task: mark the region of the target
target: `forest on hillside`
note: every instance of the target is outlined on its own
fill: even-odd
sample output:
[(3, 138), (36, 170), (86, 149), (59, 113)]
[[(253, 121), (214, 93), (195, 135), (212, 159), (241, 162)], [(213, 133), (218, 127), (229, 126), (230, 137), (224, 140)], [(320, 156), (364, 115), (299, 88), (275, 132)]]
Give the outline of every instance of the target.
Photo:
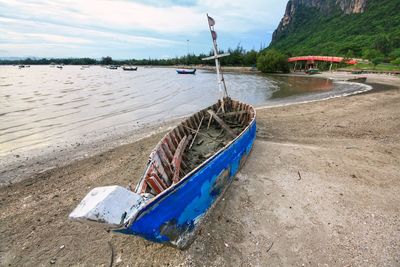
[(343, 14), (339, 9), (333, 12), (328, 16), (314, 8), (306, 7), (301, 5), (296, 12), (290, 26), (275, 40), (271, 43), (269, 48), (274, 48), (290, 56), (307, 55), (328, 55), (343, 56), (349, 58), (362, 58), (400, 64), (400, 0), (369, 0), (365, 13), (347, 15)]

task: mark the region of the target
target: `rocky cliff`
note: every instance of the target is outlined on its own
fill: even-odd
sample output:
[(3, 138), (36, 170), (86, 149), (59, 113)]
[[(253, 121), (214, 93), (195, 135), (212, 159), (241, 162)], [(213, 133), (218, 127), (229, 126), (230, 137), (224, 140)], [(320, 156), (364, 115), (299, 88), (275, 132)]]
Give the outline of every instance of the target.
[(322, 13), (327, 16), (339, 10), (344, 14), (360, 13), (364, 12), (367, 5), (367, 0), (289, 0), (286, 8), (285, 13), (278, 27), (273, 34), (272, 41), (273, 42), (284, 32), (288, 29), (299, 8), (303, 7), (312, 8), (316, 9)]
[(377, 50), (380, 55), (388, 56), (392, 51), (396, 52), (400, 47), (400, 0), (290, 0), (287, 5), (284, 16), (274, 33), (272, 41), (268, 48), (273, 48), (281, 51), (289, 55), (324, 55), (357, 57), (361, 57), (367, 54), (368, 50)]

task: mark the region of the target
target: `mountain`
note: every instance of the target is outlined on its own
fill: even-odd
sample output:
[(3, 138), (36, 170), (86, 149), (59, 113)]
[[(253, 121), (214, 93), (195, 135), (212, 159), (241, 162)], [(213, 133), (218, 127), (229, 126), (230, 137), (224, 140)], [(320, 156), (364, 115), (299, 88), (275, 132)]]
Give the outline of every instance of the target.
[(379, 55), (386, 56), (395, 50), (400, 48), (400, 0), (290, 0), (287, 5), (284, 16), (273, 34), (273, 38), (269, 47), (278, 49), (292, 55), (306, 55), (310, 54), (323, 55), (335, 55), (360, 57), (364, 54), (371, 50), (375, 50)]

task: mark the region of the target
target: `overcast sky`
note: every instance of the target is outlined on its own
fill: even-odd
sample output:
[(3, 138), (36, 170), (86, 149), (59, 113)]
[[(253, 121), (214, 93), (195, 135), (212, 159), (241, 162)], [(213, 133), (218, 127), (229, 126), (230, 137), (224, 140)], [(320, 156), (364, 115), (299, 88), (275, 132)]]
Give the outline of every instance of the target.
[(111, 56), (116, 59), (137, 58), (165, 58), (183, 55), (187, 53), (187, 40), (189, 40), (189, 49), (191, 53), (209, 52), (211, 48), (211, 42), (206, 17), (206, 12), (215, 19), (219, 45), (223, 49), (236, 47), (239, 43), (246, 49), (259, 49), (261, 44), (268, 45), (273, 31), (277, 26), (284, 13), (287, 0), (169, 0), (159, 1), (153, 0), (129, 1), (117, 0), (113, 1), (93, 0), (0, 0), (0, 57), (21, 56), (54, 57), (88, 57), (99, 58), (103, 56)]

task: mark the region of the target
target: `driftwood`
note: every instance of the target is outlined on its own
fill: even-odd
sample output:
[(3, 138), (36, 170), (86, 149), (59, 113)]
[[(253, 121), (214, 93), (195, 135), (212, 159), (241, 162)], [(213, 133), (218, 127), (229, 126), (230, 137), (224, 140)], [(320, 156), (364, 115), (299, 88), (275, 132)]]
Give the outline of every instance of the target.
[(189, 144), (189, 148), (190, 150), (193, 145), (196, 138), (198, 134), (204, 118), (204, 115), (201, 119), (197, 129), (190, 145)]
[(172, 160), (172, 165), (174, 169), (174, 173), (172, 178), (172, 182), (175, 183), (179, 182), (179, 177), (180, 167), (182, 160), (183, 153), (185, 149), (188, 144), (190, 137), (184, 136), (180, 142), (175, 152), (174, 156)]
[(226, 130), (226, 131), (231, 137), (235, 138), (237, 136), (235, 132), (220, 118), (216, 115), (214, 111), (210, 110), (207, 110), (207, 111), (211, 116), (212, 117), (216, 120), (221, 127)]

